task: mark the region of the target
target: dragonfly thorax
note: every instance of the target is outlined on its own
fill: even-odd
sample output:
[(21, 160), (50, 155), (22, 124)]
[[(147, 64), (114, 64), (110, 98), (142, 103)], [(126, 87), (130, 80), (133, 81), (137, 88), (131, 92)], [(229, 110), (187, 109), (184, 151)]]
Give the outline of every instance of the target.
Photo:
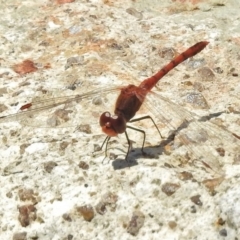
[(110, 137), (113, 137), (126, 131), (126, 121), (122, 115), (115, 115), (111, 116), (111, 115), (109, 112), (105, 112), (101, 114), (99, 122), (101, 127), (102, 127), (102, 131)]

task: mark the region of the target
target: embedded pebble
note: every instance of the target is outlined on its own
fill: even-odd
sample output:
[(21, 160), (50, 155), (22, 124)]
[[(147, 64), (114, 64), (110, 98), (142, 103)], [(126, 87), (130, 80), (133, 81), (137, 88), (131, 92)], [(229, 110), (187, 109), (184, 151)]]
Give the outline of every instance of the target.
[(172, 229), (176, 228), (177, 224), (175, 221), (169, 221), (168, 224), (171, 229)]
[(116, 194), (109, 192), (105, 194), (104, 194), (101, 199), (99, 203), (97, 204), (95, 208), (98, 213), (102, 215), (106, 213), (107, 209), (107, 206), (111, 208), (110, 209), (112, 212), (115, 211), (116, 207), (117, 207), (116, 203), (118, 199), (118, 196)]
[(195, 206), (191, 206), (190, 212), (192, 213), (196, 213), (197, 211), (197, 210)]
[(77, 211), (80, 212), (84, 219), (84, 220), (89, 221), (91, 221), (94, 217), (94, 212), (93, 208), (89, 203), (88, 205), (80, 206), (82, 207), (77, 207)]
[(27, 240), (27, 232), (17, 232), (19, 233), (14, 233), (12, 240)]
[(216, 67), (212, 70), (215, 70), (213, 71), (219, 74), (222, 74), (223, 72), (222, 68), (220, 67)]
[(190, 68), (188, 69), (192, 69), (193, 70), (198, 68), (204, 65), (205, 64), (205, 60), (203, 59), (190, 59), (192, 60), (188, 60), (186, 63), (186, 65)]
[(95, 207), (95, 208), (97, 212), (98, 213), (102, 215), (106, 213), (107, 210), (106, 207), (107, 204), (104, 202), (100, 201)]
[(223, 182), (224, 178), (225, 177), (218, 177), (220, 178), (208, 179), (207, 179), (202, 182), (205, 186), (206, 187), (212, 192), (214, 192), (215, 188), (221, 184)]
[(60, 143), (60, 148), (61, 150), (65, 150), (68, 146), (68, 145), (71, 143), (64, 141)]
[(131, 219), (127, 227), (127, 232), (134, 236), (136, 236), (141, 228), (142, 228), (143, 224), (144, 224), (145, 218), (144, 214), (140, 211), (134, 211)]
[(88, 133), (86, 134), (91, 134), (92, 133), (91, 128), (89, 124), (81, 124), (83, 125), (79, 125), (77, 129), (81, 132)]
[(43, 165), (46, 172), (51, 173), (53, 169), (57, 166), (59, 165), (53, 161), (47, 161), (49, 162), (45, 162)]
[(74, 236), (70, 234), (67, 236), (67, 240), (72, 240)]
[(176, 53), (176, 50), (173, 48), (163, 48), (159, 50), (158, 53), (160, 57), (165, 59), (167, 60), (171, 60), (175, 57)]
[(225, 149), (221, 147), (220, 147), (216, 149), (220, 156), (223, 157), (225, 156)]
[(227, 235), (227, 230), (225, 229), (221, 229), (219, 232), (220, 236), (226, 237)]
[(161, 188), (164, 193), (168, 196), (170, 196), (176, 192), (180, 187), (180, 185), (178, 184), (170, 183), (167, 183), (163, 184), (162, 188)]
[(102, 200), (108, 204), (115, 204), (117, 202), (118, 198), (118, 196), (116, 194), (109, 192), (105, 194), (104, 194), (102, 198)]
[(240, 164), (240, 155), (236, 155), (234, 158), (234, 160), (233, 164), (238, 165)]
[[(0, 104), (0, 113), (3, 112), (8, 109), (6, 105), (4, 104)], [(0, 93), (0, 95), (1, 95), (1, 94)]]
[(184, 99), (186, 103), (188, 103), (192, 105), (193, 107), (203, 109), (208, 109), (209, 107), (206, 100), (201, 93), (191, 92), (187, 94), (186, 93), (185, 99)]
[(185, 181), (188, 180), (192, 179), (193, 177), (192, 173), (185, 171), (181, 172), (178, 174), (178, 175), (180, 179)]
[(36, 213), (36, 209), (34, 205), (30, 204), (29, 205), (25, 205), (18, 207), (19, 213), (18, 219), (22, 227), (27, 227), (31, 222), (36, 220), (37, 216)]
[(193, 196), (190, 198), (192, 202), (196, 204), (197, 205), (202, 206), (203, 205), (201, 200), (200, 199), (200, 195), (196, 195), (194, 196)]
[(84, 59), (85, 58), (81, 57), (77, 56), (79, 57), (71, 57), (67, 59), (67, 62), (65, 66), (65, 70), (66, 70), (70, 67), (78, 65), (82, 63), (83, 63)]
[(11, 192), (7, 192), (6, 195), (8, 198), (12, 198), (13, 196), (12, 192), (10, 191)]
[(13, 69), (16, 73), (21, 74), (25, 74), (37, 71), (38, 68), (36, 68), (33, 61), (29, 60), (25, 60), (21, 63), (17, 64), (13, 66)]
[(25, 189), (20, 189), (18, 192), (19, 199), (22, 201), (32, 201), (30, 202), (35, 203), (39, 202), (39, 200), (38, 193), (35, 193), (33, 189), (29, 189), (23, 188)]
[(134, 8), (130, 8), (126, 9), (126, 12), (135, 17), (139, 19), (142, 19), (143, 16), (141, 12), (138, 11)]
[(217, 224), (221, 226), (225, 224), (227, 222), (225, 221), (221, 218), (220, 217), (217, 221)]
[(194, 81), (193, 88), (193, 89), (197, 91), (198, 92), (202, 92), (205, 88), (205, 86), (200, 82), (196, 81), (195, 83)]
[(99, 106), (97, 105), (101, 105), (103, 102), (101, 97), (94, 97), (92, 101), (93, 104)]
[(85, 162), (84, 161), (80, 161), (79, 165), (78, 163), (79, 168), (86, 170), (89, 169), (89, 165)]
[(21, 144), (20, 147), (20, 153), (23, 154), (24, 154), (26, 148), (27, 148), (31, 145), (29, 144), (23, 143), (25, 144)]
[(72, 220), (71, 216), (69, 216), (71, 215), (66, 213), (62, 215), (62, 218), (66, 221), (71, 222)]
[(203, 67), (199, 69), (198, 72), (200, 76), (203, 81), (211, 81), (213, 80), (215, 76), (213, 72), (210, 68), (206, 67)]

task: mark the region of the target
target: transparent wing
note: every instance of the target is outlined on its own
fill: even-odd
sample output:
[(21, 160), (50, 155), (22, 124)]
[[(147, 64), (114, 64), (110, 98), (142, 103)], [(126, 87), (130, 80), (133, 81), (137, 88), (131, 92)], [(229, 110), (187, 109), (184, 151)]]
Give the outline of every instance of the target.
[(26, 104), (22, 106), (18, 113), (12, 114), (5, 116), (0, 116), (0, 123), (4, 123), (8, 122), (17, 121), (27, 126), (38, 127), (76, 127), (79, 125), (86, 123), (92, 123), (94, 118), (95, 124), (98, 123), (98, 118), (103, 111), (109, 111), (112, 109), (106, 109), (110, 106), (114, 107), (114, 102), (116, 98), (117, 93), (119, 93), (120, 89), (119, 87), (112, 87), (110, 88), (100, 88), (96, 90), (80, 94), (75, 95), (51, 98), (43, 97), (41, 99), (35, 100)]
[(173, 134), (175, 135), (173, 148), (178, 149), (179, 153), (185, 154), (185, 159), (180, 162), (185, 161), (193, 163), (201, 163), (202, 167), (211, 169), (217, 173), (223, 173), (223, 169), (226, 164), (232, 164), (239, 155), (240, 153), (240, 141), (233, 134), (222, 127), (196, 115), (188, 111), (179, 105), (172, 102), (158, 94), (150, 92), (146, 100), (146, 104), (160, 124), (160, 129), (168, 129), (168, 134)]

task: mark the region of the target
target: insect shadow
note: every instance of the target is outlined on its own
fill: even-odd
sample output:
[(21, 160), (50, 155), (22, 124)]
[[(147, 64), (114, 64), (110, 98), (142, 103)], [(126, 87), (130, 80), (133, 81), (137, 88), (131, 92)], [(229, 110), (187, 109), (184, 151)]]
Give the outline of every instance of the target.
[(176, 133), (173, 133), (169, 135), (167, 139), (163, 139), (159, 145), (148, 147), (144, 147), (144, 153), (142, 153), (142, 148), (138, 147), (139, 148), (133, 148), (130, 152), (127, 160), (121, 159), (123, 158), (118, 158), (112, 161), (112, 165), (115, 171), (116, 170), (120, 170), (125, 168), (129, 168), (138, 165), (138, 159), (143, 157), (147, 159), (156, 159), (165, 152), (165, 146), (169, 144), (174, 140), (175, 134)]
[[(142, 148), (132, 148), (131, 146), (131, 150), (127, 159), (127, 161), (125, 158), (125, 162), (122, 158), (118, 158), (112, 161), (112, 165), (115, 171), (116, 170), (120, 170), (126, 168), (132, 167), (136, 165), (138, 165), (138, 159), (143, 157), (151, 159), (157, 158), (164, 153), (165, 153), (165, 147), (166, 145), (170, 145), (174, 140), (175, 136), (182, 130), (188, 127), (188, 125), (192, 122), (183, 122), (176, 130), (172, 131), (166, 139), (162, 139), (159, 145), (148, 147), (144, 147), (144, 151), (143, 153)], [(218, 117), (219, 116), (225, 112), (216, 112), (218, 113), (213, 113), (206, 116), (204, 116), (200, 117), (198, 121), (200, 122), (204, 122), (208, 121), (212, 118)]]

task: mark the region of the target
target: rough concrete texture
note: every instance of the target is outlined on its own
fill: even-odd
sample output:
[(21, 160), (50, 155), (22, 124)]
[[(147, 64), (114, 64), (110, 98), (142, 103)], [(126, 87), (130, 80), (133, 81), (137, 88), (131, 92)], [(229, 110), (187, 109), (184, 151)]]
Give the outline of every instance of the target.
[[(240, 37), (239, 15), (240, 4), (238, 0), (168, 0), (163, 1), (151, 0), (114, 0), (52, 1), (48, 0), (26, 1), (9, 0), (0, 2), (0, 116), (18, 113), (17, 115), (0, 118), (0, 239), (39, 239), (43, 240), (98, 239), (142, 239), (199, 240), (240, 239), (240, 181), (240, 139), (239, 101)], [(174, 57), (199, 41), (210, 41), (203, 51), (175, 68), (158, 83), (137, 116), (152, 115), (164, 139), (161, 139), (151, 121), (145, 120), (133, 125), (146, 131), (145, 155), (141, 153), (142, 133), (128, 129), (128, 135), (132, 142), (132, 150), (128, 157), (129, 163), (124, 161), (128, 145), (124, 134), (110, 140), (107, 158), (103, 160), (105, 151), (98, 151), (105, 138), (99, 126), (98, 119), (102, 111), (112, 111), (119, 91), (115, 87), (136, 84), (151, 76)], [(165, 141), (174, 130), (176, 138)], [(31, 111), (30, 102), (37, 107), (38, 111)], [(63, 100), (64, 105), (52, 107)], [(114, 87), (115, 91), (107, 91), (106, 88)], [(200, 118), (208, 115), (212, 116), (207, 119)], [(67, 103), (65, 96), (69, 96)]]

